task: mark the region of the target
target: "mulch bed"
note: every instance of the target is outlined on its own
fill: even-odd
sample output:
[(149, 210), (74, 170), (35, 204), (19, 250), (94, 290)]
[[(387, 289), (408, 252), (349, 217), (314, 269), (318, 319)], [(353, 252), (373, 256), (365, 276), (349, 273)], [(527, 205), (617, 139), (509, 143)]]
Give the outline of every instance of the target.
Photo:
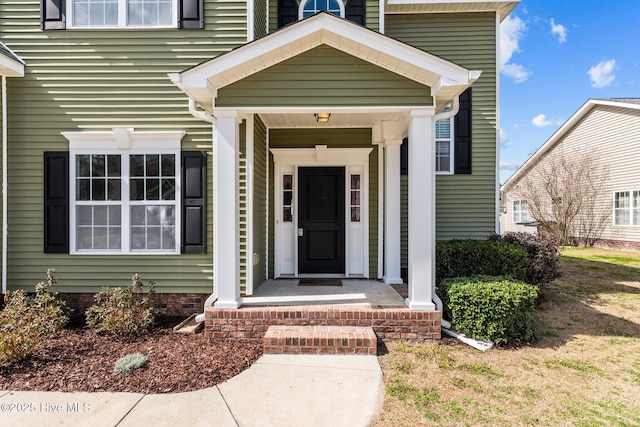
[[(57, 337), (52, 339), (43, 347), (36, 350), (28, 360), (16, 363), (9, 362), (4, 355), (0, 355), (0, 390), (43, 391), (97, 391), (153, 393), (170, 393), (192, 391), (214, 386), (231, 378), (251, 366), (262, 354), (262, 342), (257, 340), (216, 340), (205, 337), (203, 333), (195, 334), (174, 334), (170, 326), (159, 326), (148, 334), (132, 338), (112, 337), (98, 334), (86, 328), (66, 329)], [(113, 373), (116, 360), (128, 354), (139, 352), (148, 357), (147, 365), (129, 374)]]

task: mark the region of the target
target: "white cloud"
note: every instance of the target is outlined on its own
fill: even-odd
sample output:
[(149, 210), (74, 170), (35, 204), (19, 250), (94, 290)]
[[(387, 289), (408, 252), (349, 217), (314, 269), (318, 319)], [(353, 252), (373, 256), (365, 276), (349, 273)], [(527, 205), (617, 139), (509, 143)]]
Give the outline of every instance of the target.
[(503, 128), (499, 128), (499, 140), (500, 144), (509, 145), (508, 140), (507, 142), (508, 137), (507, 133)]
[(500, 169), (503, 170), (517, 170), (521, 165), (520, 163), (512, 161), (506, 161), (501, 160), (500, 163)]
[(553, 18), (550, 21), (551, 29), (551, 33), (554, 35), (558, 36), (558, 40), (561, 44), (562, 43), (566, 42), (567, 38), (567, 29), (564, 25), (560, 24), (556, 24)]
[(615, 59), (613, 59), (606, 61), (602, 61), (596, 65), (591, 68), (588, 72), (590, 78), (592, 83), (592, 87), (597, 88), (603, 88), (609, 86), (615, 79), (615, 74), (614, 74), (616, 62)]
[(518, 83), (523, 82), (528, 79), (530, 73), (523, 65), (510, 62), (512, 57), (515, 52), (520, 52), (519, 43), (523, 38), (526, 27), (525, 23), (518, 17), (507, 16), (500, 26), (500, 69), (502, 74), (512, 78)]
[(539, 128), (541, 128), (554, 125), (559, 125), (563, 123), (563, 120), (557, 120), (553, 121), (547, 120), (546, 115), (544, 114), (540, 114), (536, 116), (531, 121), (533, 125)]

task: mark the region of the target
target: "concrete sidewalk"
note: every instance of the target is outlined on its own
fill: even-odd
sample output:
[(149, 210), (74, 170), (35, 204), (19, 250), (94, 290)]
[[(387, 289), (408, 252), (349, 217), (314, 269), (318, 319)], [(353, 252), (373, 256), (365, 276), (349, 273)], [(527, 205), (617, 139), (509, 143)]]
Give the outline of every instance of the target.
[(237, 376), (217, 386), (202, 390), (175, 394), (144, 395), (137, 393), (81, 393), (0, 391), (0, 426), (48, 426), (52, 425), (94, 427), (155, 426), (326, 426), (366, 426), (374, 420), (382, 406), (384, 391), (381, 369), (375, 356), (323, 355), (264, 355), (248, 369)]

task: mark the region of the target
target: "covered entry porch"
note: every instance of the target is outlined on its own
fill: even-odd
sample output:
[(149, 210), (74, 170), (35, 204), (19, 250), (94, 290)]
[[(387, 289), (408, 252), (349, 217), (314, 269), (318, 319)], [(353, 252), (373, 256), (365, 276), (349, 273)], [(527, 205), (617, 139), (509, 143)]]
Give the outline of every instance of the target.
[[(222, 318), (244, 316), (271, 316), (266, 309), (247, 305), (263, 279), (300, 277), (306, 274), (324, 274), (382, 280), (387, 284), (401, 284), (400, 145), (408, 137), (408, 294), (403, 307), (355, 310), (328, 308), (324, 321), (355, 321), (355, 313), (370, 322), (391, 316), (412, 319), (408, 309), (429, 312), (420, 316), (440, 319), (434, 300), (435, 227), (435, 121), (456, 113), (457, 98), (480, 74), (326, 13), (320, 13), (172, 77), (174, 83), (189, 95), (191, 113), (213, 124), (213, 260), (214, 278), (211, 310), (207, 309), (208, 327), (223, 323)], [(339, 142), (309, 143), (314, 138), (288, 139), (289, 146), (277, 145), (275, 135), (279, 132), (302, 130), (310, 136), (331, 130), (341, 135)], [(330, 231), (310, 228), (309, 216), (323, 210), (335, 212)], [(295, 306), (280, 308), (273, 316), (303, 316), (294, 318), (315, 318), (318, 308)], [(370, 138), (364, 145), (345, 135), (355, 129), (364, 130)], [(298, 188), (307, 185), (316, 199), (307, 198)], [(331, 266), (309, 262), (336, 258)], [(452, 105), (452, 112), (440, 112), (446, 105)], [(322, 178), (312, 186), (309, 176)], [(256, 221), (256, 216), (264, 214), (264, 221)], [(351, 198), (359, 190), (359, 198)]]

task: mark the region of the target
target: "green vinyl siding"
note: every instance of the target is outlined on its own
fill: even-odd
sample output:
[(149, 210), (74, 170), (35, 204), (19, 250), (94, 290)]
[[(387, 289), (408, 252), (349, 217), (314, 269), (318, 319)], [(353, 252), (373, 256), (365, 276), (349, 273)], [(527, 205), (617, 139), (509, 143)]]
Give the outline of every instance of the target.
[(403, 77), (326, 45), (322, 45), (245, 78), (219, 90), (215, 106), (225, 107), (329, 106), (416, 106), (433, 105), (429, 87)]
[[(458, 14), (425, 14), (385, 15), (385, 34), (413, 45), (472, 70), (482, 70), (482, 76), (472, 85), (472, 175), (438, 175), (436, 179), (437, 185), (436, 227), (437, 239), (463, 238), (482, 238), (495, 231), (497, 102), (496, 93), (496, 19), (493, 13)], [(402, 265), (406, 268), (408, 231), (407, 224), (407, 176), (402, 176)]]
[(108, 131), (115, 127), (131, 127), (138, 131), (186, 130), (182, 143), (182, 150), (204, 150), (211, 154), (211, 124), (193, 118), (188, 111), (188, 99), (168, 78), (167, 73), (178, 72), (230, 50), (246, 42), (246, 1), (205, 1), (205, 30), (40, 30), (40, 2), (0, 0), (0, 38), (27, 63), (26, 77), (10, 81), (9, 174), (9, 223), (12, 227), (8, 243), (8, 284), (10, 289), (25, 288), (31, 290), (36, 282), (44, 278), (47, 268), (56, 268), (59, 280), (58, 292), (96, 292), (102, 285), (121, 286), (130, 283), (132, 273), (140, 273), (144, 281), (155, 280), (157, 292), (211, 293), (212, 287), (212, 218), (211, 193), (212, 161), (208, 162), (208, 254), (152, 256), (138, 255), (71, 255), (43, 253), (43, 151), (68, 151), (68, 143), (60, 131)]
[[(343, 129), (330, 128), (326, 129), (269, 129), (269, 148), (312, 148), (318, 145), (325, 145), (329, 148), (343, 148), (372, 147), (372, 136), (371, 129), (361, 128), (349, 128)], [(378, 218), (377, 214), (378, 204), (378, 153), (376, 147), (373, 147), (369, 160), (369, 277), (377, 278), (377, 245)], [(273, 256), (274, 252), (273, 245), (273, 227), (270, 227), (269, 238), (269, 276), (273, 278)], [(269, 223), (274, 224), (273, 189), (273, 172), (270, 172), (270, 184)], [(270, 171), (274, 169), (273, 159), (270, 155)]]
[(266, 127), (259, 117), (255, 115), (254, 130), (254, 162), (253, 227), (253, 251), (258, 257), (258, 261), (253, 267), (253, 284), (255, 289), (266, 279), (265, 262), (267, 258), (266, 239), (266, 210), (267, 188), (267, 165)]
[[(370, 29), (377, 31), (379, 30), (379, 0), (366, 0), (366, 19), (365, 26)], [(269, 0), (269, 33), (272, 33), (278, 29), (278, 0)], [(293, 0), (299, 5), (300, 1)]]

